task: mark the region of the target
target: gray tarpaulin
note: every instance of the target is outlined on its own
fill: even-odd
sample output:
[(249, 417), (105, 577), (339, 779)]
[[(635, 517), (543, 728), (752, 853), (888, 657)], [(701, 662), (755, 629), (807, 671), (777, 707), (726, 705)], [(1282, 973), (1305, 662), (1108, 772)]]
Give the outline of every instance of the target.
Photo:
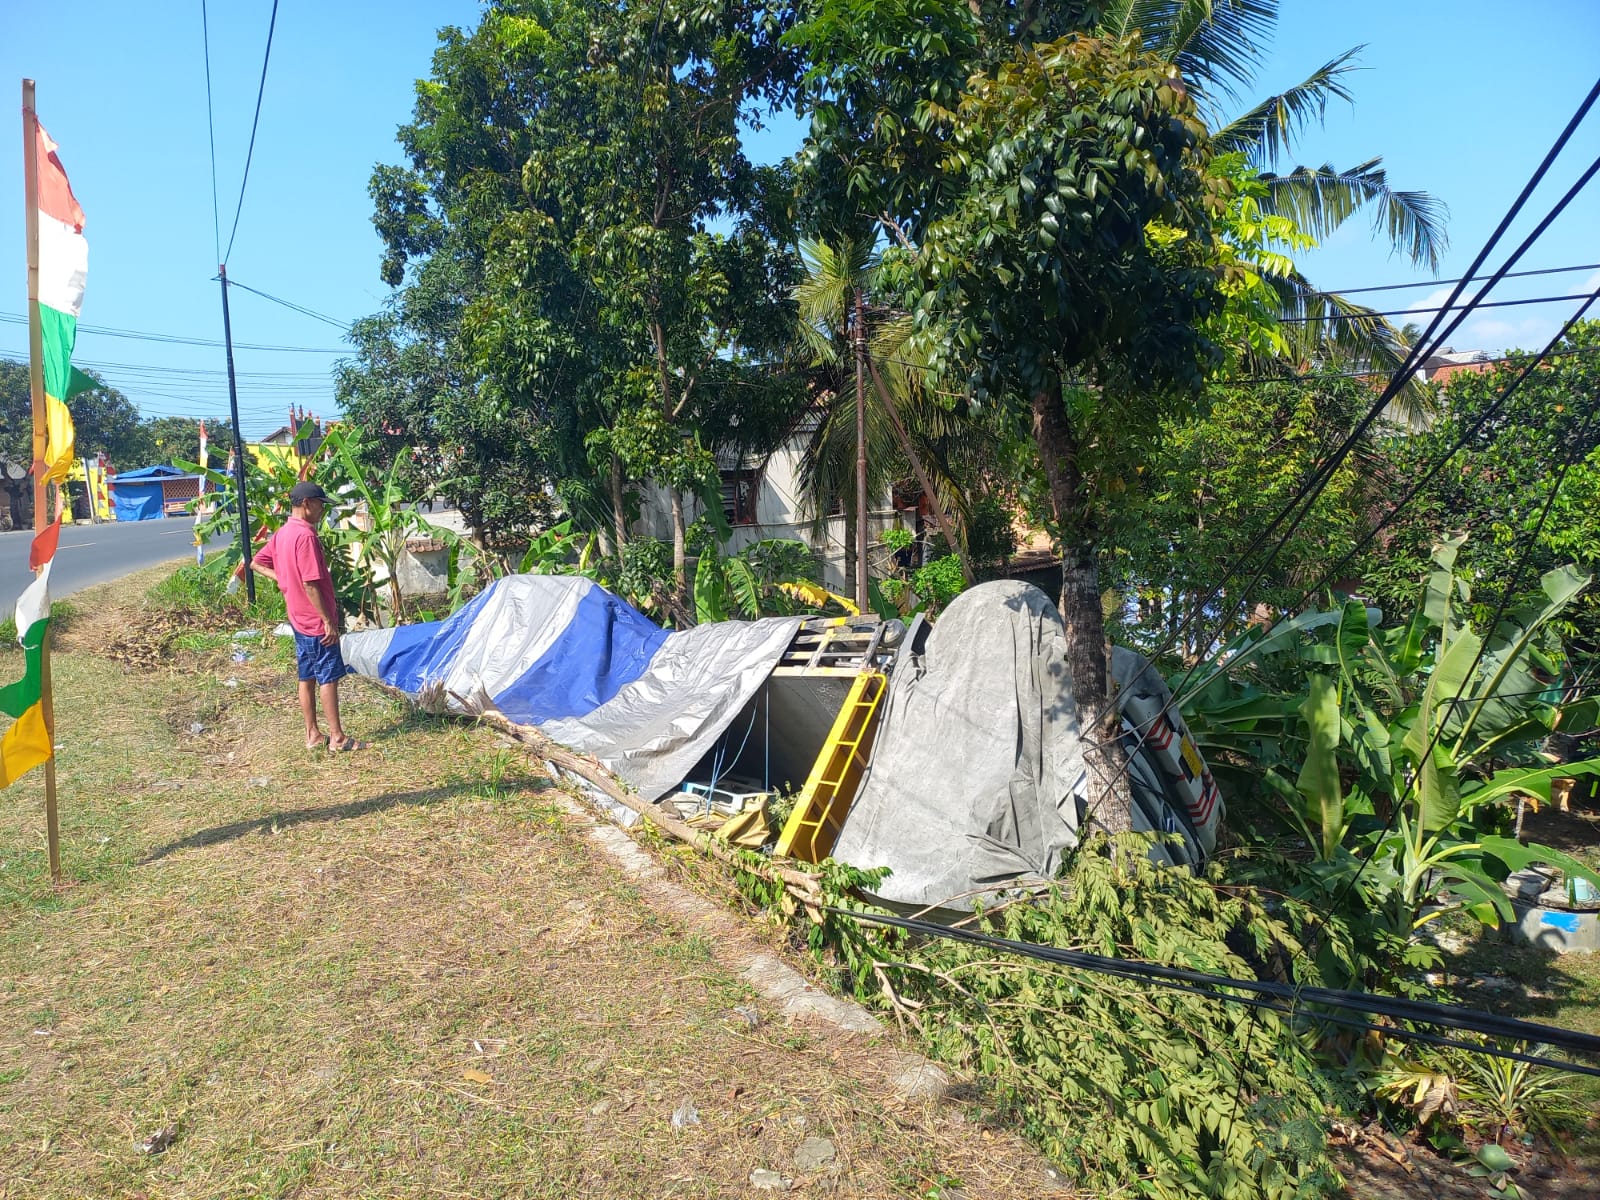
[[(1064, 628), (1056, 609), (1039, 589), (1014, 581), (996, 581), (964, 591), (938, 618), (920, 656), (902, 656), (890, 681), (886, 711), (875, 740), (871, 764), (834, 849), (834, 857), (859, 868), (890, 867), (893, 873), (876, 890), (884, 900), (915, 906), (966, 907), (956, 898), (1000, 882), (1025, 886), (1056, 875), (1065, 850), (1075, 845), (1085, 793), (1085, 767), (1065, 654)], [(1221, 809), (1207, 771), (1196, 771), (1190, 787), (1179, 768), (1164, 764), (1153, 743), (1132, 755), (1133, 827), (1182, 834), (1191, 862), (1213, 847)], [(1142, 705), (1171, 723), (1166, 763), (1183, 762), (1176, 749), (1184, 733), (1159, 675), (1137, 654), (1116, 648), (1111, 666), (1121, 701)], [(1191, 820), (1185, 804), (1200, 808), (1202, 795), (1208, 797), (1205, 822)]]
[(792, 640), (800, 618), (770, 618), (752, 622), (725, 622), (703, 625), (669, 636), (643, 675), (586, 716), (544, 722), (542, 730), (555, 741), (595, 756), (652, 802), (674, 790), (762, 686)]
[(921, 657), (897, 664), (868, 772), (834, 849), (834, 857), (860, 868), (888, 865), (894, 872), (877, 890), (884, 899), (929, 906), (992, 882), (1053, 876), (1063, 850), (1074, 844), (1077, 820), (1074, 795), (1084, 771), (1077, 717), (1064, 660), (1064, 632), (1053, 605), (1037, 587), (1013, 581), (995, 581), (964, 591), (937, 619)]
[(799, 618), (709, 624), (679, 633), (663, 631), (616, 596), (591, 581), (576, 577), (515, 575), (499, 580), (446, 620), (345, 635), (340, 644), (351, 669), (406, 692), (428, 709), (470, 714), (494, 710), (519, 723), (538, 726), (555, 741), (598, 758), (652, 801), (674, 789), (759, 689), (792, 640)]

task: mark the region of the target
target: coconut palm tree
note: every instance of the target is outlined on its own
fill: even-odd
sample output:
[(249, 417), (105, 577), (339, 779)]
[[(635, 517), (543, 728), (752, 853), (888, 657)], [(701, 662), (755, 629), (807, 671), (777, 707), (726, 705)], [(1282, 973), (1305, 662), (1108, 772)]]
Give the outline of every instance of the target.
[[(910, 357), (910, 318), (864, 300), (875, 291), (878, 262), (871, 237), (846, 235), (833, 240), (803, 241), (800, 248), (806, 274), (793, 293), (799, 310), (799, 340), (817, 372), (819, 402), (805, 414), (810, 426), (800, 470), (800, 486), (818, 534), (829, 512), (841, 507), (849, 527), (855, 527), (857, 500), (858, 426), (853, 371), (853, 316), (858, 292), (864, 297), (861, 310), (868, 333), (864, 417), (867, 494), (881, 494), (901, 478), (908, 465), (933, 507), (942, 532), (953, 550), (962, 548), (956, 517), (966, 515), (966, 495), (952, 473), (943, 448), (969, 424), (957, 412), (932, 400), (926, 392), (926, 375)], [(971, 582), (970, 569), (963, 558), (963, 570)]]
[[(1357, 213), (1370, 215), (1376, 229), (1412, 261), (1436, 270), (1447, 242), (1445, 206), (1426, 193), (1392, 188), (1379, 156), (1340, 170), (1331, 164), (1278, 169), (1306, 128), (1322, 123), (1331, 100), (1354, 101), (1346, 78), (1355, 68), (1360, 45), (1334, 57), (1291, 88), (1259, 100), (1240, 115), (1227, 114), (1254, 79), (1279, 16), (1279, 0), (1112, 0), (1103, 11), (1099, 33), (1123, 38), (1137, 31), (1147, 49), (1174, 63), (1212, 125), (1214, 145), (1221, 151), (1243, 153), (1266, 188), (1262, 209), (1288, 218), (1304, 233), (1321, 242)], [(1379, 372), (1396, 370), (1408, 352), (1396, 329), (1371, 309), (1318, 289), (1293, 267), (1265, 275), (1282, 300), (1281, 318), (1292, 359), (1336, 362)], [(1403, 403), (1424, 403), (1422, 389), (1410, 390)]]

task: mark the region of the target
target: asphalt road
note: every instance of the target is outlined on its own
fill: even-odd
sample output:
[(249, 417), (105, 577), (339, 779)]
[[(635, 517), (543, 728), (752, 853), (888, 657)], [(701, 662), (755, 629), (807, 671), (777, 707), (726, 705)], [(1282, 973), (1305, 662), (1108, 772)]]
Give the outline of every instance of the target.
[[(193, 518), (183, 517), (140, 522), (70, 525), (63, 529), (49, 583), (54, 599), (159, 563), (194, 557)], [(0, 533), (0, 615), (11, 615), (19, 595), (33, 578), (28, 568), (28, 555), (33, 533), (29, 530)], [(220, 549), (229, 543), (225, 536), (212, 540), (207, 549)]]

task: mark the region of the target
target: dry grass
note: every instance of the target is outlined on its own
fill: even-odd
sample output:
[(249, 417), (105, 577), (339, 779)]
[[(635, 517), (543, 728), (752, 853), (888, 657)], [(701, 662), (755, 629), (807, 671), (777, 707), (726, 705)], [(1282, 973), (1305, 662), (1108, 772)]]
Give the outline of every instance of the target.
[[(80, 613), (56, 655), (64, 865), (75, 884), (57, 895), (46, 885), (38, 771), (0, 798), (0, 1197), (244, 1197), (745, 1196), (758, 1166), (795, 1177), (796, 1191), (847, 1196), (1036, 1197), (1050, 1186), (1025, 1146), (956, 1106), (906, 1107), (885, 1082), (895, 1046), (829, 1038), (770, 1018), (752, 1031), (732, 1010), (754, 999), (706, 938), (687, 935), (600, 856), (536, 778), (486, 731), (415, 717), (356, 682), (347, 688), (347, 724), (374, 747), (351, 756), (305, 753), (281, 650), (259, 641), (242, 664), (226, 650), (171, 654), (169, 640), (144, 638), (136, 603), (151, 575), (75, 599)], [(808, 1176), (794, 1167), (794, 1149), (812, 1134), (835, 1143), (834, 1167)], [(700, 1123), (675, 1129), (670, 1117), (688, 1099)], [(166, 1129), (171, 1147), (147, 1154), (140, 1144)]]

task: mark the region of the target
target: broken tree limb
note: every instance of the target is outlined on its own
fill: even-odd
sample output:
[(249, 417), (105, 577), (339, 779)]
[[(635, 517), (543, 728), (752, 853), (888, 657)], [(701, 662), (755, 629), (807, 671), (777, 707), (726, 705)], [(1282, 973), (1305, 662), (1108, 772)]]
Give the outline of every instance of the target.
[[(753, 864), (702, 830), (698, 830), (640, 796), (595, 757), (575, 752), (551, 740), (536, 727), (513, 722), (497, 711), (488, 711), (460, 719), (474, 720), (495, 729), (524, 748), (528, 754), (587, 781), (612, 800), (636, 813), (662, 832), (731, 867), (762, 875), (780, 884), (809, 909), (820, 903), (821, 892), (817, 875), (774, 864)], [(414, 705), (415, 699), (403, 691), (369, 678), (366, 682), (393, 697)]]

